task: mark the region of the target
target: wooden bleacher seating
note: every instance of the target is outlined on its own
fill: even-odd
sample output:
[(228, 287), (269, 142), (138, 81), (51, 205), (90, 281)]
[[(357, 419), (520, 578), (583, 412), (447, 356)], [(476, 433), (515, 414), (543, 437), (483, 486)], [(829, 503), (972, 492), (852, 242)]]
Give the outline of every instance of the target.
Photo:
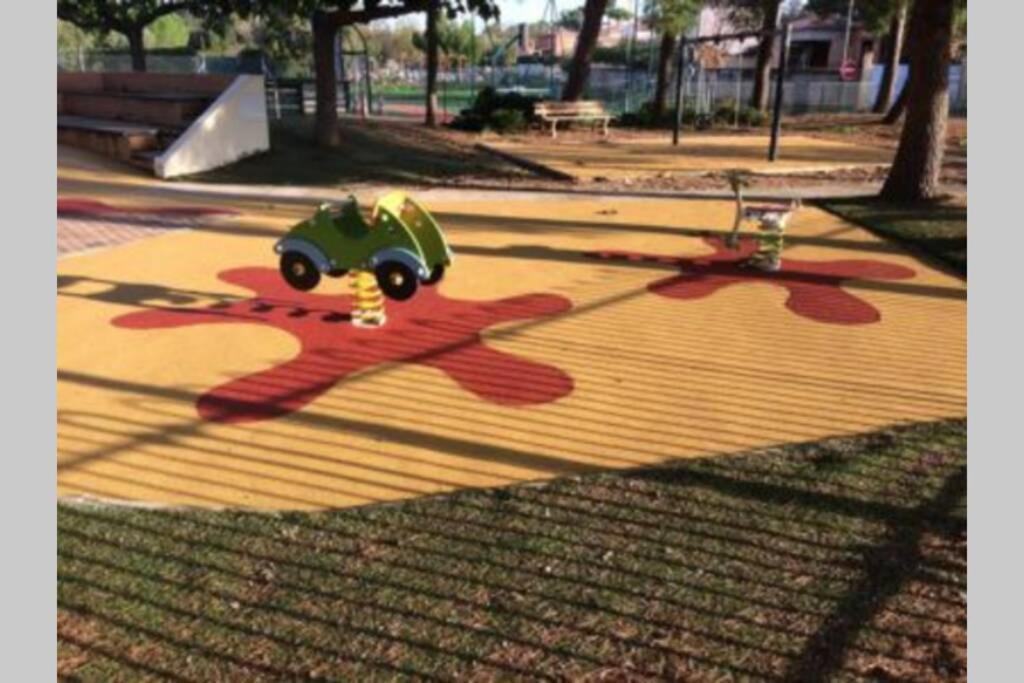
[(196, 119), (231, 82), (232, 76), (134, 73), (64, 73), (58, 73), (58, 141), (63, 144), (87, 148), (152, 170), (153, 159)]

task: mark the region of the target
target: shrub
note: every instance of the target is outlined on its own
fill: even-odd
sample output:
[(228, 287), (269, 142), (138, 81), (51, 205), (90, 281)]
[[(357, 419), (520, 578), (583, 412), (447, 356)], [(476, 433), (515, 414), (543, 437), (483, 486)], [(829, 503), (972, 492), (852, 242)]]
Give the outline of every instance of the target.
[(744, 107), (740, 112), (739, 120), (741, 125), (745, 126), (756, 127), (763, 126), (767, 121), (767, 116), (764, 112), (752, 107)]
[(477, 132), (487, 129), (491, 129), (497, 132), (511, 132), (523, 129), (535, 119), (534, 106), (538, 99), (517, 93), (499, 93), (492, 87), (486, 87), (478, 93), (472, 105), (468, 108), (461, 111), (459, 116), (450, 124), (453, 128)]
[(713, 117), (716, 124), (732, 125), (736, 119), (736, 108), (735, 101), (730, 99), (721, 101), (714, 110)]
[(510, 109), (500, 108), (495, 110), (491, 113), (487, 127), (496, 132), (503, 133), (519, 132), (523, 130), (527, 127), (527, 120), (522, 111), (517, 109)]

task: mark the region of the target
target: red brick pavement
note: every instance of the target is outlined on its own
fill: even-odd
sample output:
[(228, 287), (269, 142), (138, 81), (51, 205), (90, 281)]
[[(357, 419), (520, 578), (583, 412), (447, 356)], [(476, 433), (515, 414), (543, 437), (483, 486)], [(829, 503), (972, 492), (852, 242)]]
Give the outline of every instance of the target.
[(99, 248), (113, 246), (163, 234), (169, 231), (192, 228), (220, 217), (212, 215), (189, 215), (186, 210), (182, 213), (163, 213), (124, 211), (111, 207), (111, 212), (62, 211), (58, 206), (57, 227), (57, 248), (58, 256)]

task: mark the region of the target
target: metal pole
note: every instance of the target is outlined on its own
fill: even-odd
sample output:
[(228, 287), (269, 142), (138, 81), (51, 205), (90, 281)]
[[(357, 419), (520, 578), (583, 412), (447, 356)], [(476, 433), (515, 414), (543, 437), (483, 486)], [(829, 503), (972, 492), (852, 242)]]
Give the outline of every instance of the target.
[(773, 116), (771, 136), (768, 160), (773, 162), (777, 159), (778, 147), (778, 140), (780, 135), (784, 84), (789, 54), (791, 30), (790, 21), (783, 22), (780, 60), (777, 74), (775, 98), (773, 110)]
[(636, 49), (637, 35), (639, 23), (639, 0), (634, 0), (633, 20), (633, 29), (630, 41), (627, 48), (627, 57), (626, 61), (627, 67), (626, 106), (627, 112), (630, 108), (630, 105), (633, 87), (633, 68), (634, 54)]
[(686, 43), (686, 37), (681, 35), (679, 41), (677, 61), (676, 76), (675, 111), (675, 117), (673, 133), (673, 146), (678, 146), (682, 119), (682, 108), (683, 78)]
[(739, 115), (740, 103), (742, 95), (742, 55), (740, 58), (740, 67), (737, 71), (736, 76), (736, 95), (734, 103), (734, 127), (739, 129)]
[(841, 64), (841, 69), (845, 64), (848, 57), (848, 49), (851, 30), (852, 17), (854, 5), (854, 0), (849, 0), (846, 19), (844, 40)]

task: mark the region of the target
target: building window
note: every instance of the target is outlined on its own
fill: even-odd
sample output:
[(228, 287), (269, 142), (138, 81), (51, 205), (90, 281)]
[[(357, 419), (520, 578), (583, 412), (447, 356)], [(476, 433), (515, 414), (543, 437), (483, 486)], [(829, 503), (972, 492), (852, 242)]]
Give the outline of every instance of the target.
[(792, 68), (803, 69), (828, 68), (829, 51), (831, 45), (830, 41), (804, 40), (806, 41), (793, 41), (791, 45), (789, 65)]

